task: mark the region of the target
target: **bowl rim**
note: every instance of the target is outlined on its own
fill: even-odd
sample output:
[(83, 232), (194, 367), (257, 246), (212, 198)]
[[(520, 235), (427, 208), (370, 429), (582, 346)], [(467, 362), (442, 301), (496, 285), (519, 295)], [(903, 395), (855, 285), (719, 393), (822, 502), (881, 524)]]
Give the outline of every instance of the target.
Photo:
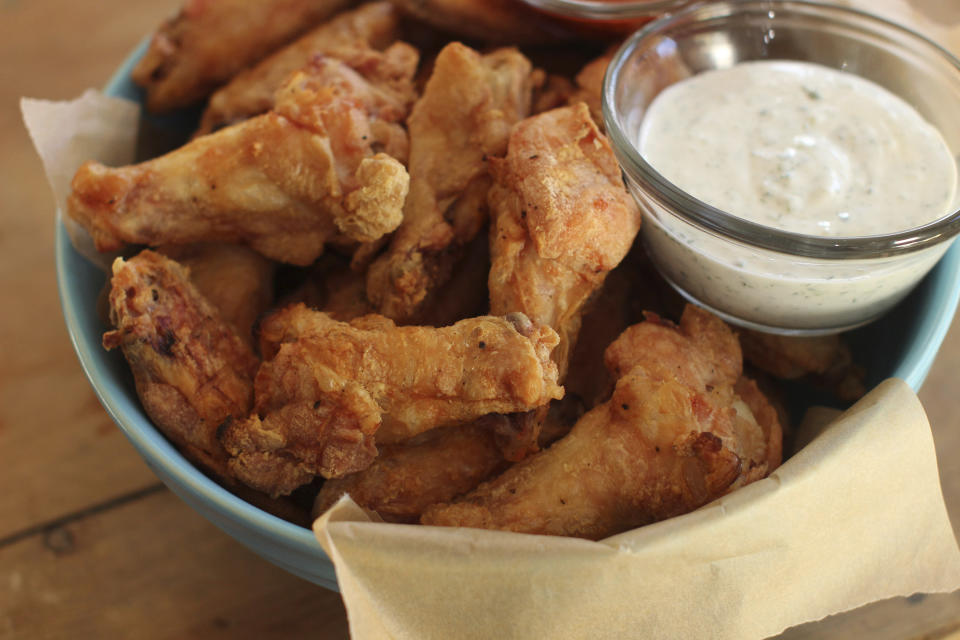
[[(70, 287), (66, 253), (74, 250), (62, 218), (62, 213), (58, 208), (56, 216), (55, 250), (56, 272), (60, 301), (70, 340), (84, 372), (101, 404), (152, 469), (160, 466), (165, 474), (158, 474), (165, 484), (169, 484), (166, 474), (197, 498), (204, 501), (223, 516), (235, 521), (247, 523), (260, 533), (282, 539), (286, 545), (315, 556), (317, 561), (330, 561), (310, 529), (302, 527), (266, 512), (236, 496), (210, 478), (183, 456), (149, 420), (137, 399), (134, 403), (137, 412), (133, 414), (112, 396), (107, 372), (95, 366), (96, 358), (87, 344), (87, 336), (81, 334), (76, 301), (77, 292)], [(104, 87), (103, 94), (115, 97), (121, 97), (120, 86), (127, 81), (133, 68), (146, 51), (150, 40), (148, 36), (141, 41), (114, 73)]]
[(520, 0), (524, 3), (541, 10), (551, 12), (562, 17), (604, 21), (643, 18), (649, 18), (687, 6), (701, 0), (635, 0), (631, 2), (610, 2), (603, 0)]
[(810, 0), (735, 0), (722, 2), (698, 3), (649, 23), (629, 37), (617, 51), (606, 70), (601, 97), (604, 124), (622, 168), (630, 181), (639, 183), (646, 194), (656, 199), (682, 220), (717, 237), (785, 255), (824, 260), (876, 259), (903, 255), (932, 247), (950, 240), (960, 232), (960, 208), (924, 225), (891, 233), (862, 236), (820, 236), (783, 230), (743, 219), (699, 200), (673, 184), (646, 161), (624, 131), (615, 104), (615, 93), (628, 59), (638, 46), (648, 39), (663, 35), (679, 24), (753, 13), (764, 13), (772, 23), (785, 15), (805, 15), (833, 21), (859, 20), (873, 31), (890, 30), (941, 57), (955, 72), (960, 86), (960, 60), (940, 45), (912, 29), (871, 13), (850, 7)]

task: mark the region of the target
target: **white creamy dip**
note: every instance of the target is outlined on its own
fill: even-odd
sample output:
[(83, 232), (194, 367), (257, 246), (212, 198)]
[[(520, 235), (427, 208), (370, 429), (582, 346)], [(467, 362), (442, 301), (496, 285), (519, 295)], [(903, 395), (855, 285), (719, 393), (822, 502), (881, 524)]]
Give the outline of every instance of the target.
[(742, 63), (730, 68), (704, 72), (664, 89), (647, 109), (640, 131), (638, 148), (642, 156), (666, 178), (698, 199), (739, 217), (784, 230), (822, 236), (860, 236), (894, 232), (921, 225), (946, 215), (954, 198), (957, 182), (957, 167), (943, 136), (908, 103), (876, 84), (858, 76), (810, 63), (771, 60)]
[[(808, 63), (785, 61), (757, 61), (696, 75), (664, 89), (647, 108), (635, 140), (640, 154), (660, 173), (689, 194), (728, 213), (777, 229), (821, 236), (862, 236), (896, 232), (931, 222), (951, 212), (956, 205), (957, 165), (941, 134), (902, 99), (859, 76)], [(736, 323), (758, 328), (803, 333), (822, 333), (850, 328), (876, 317), (900, 300), (937, 261), (950, 243), (903, 255), (875, 259), (821, 260), (788, 255), (747, 246), (706, 232), (681, 219), (632, 182), (631, 189), (648, 214), (642, 230), (647, 247), (661, 271), (681, 292)]]

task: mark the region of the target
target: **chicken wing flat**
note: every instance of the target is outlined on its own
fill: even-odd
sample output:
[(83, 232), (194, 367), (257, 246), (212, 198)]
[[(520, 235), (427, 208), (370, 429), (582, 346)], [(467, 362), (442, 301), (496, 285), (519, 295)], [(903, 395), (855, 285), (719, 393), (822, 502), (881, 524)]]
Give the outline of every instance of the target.
[[(369, 392), (383, 411), (383, 422), (377, 433), (377, 442), (387, 443), (405, 440), (430, 429), (466, 422), (490, 413), (506, 413), (528, 410), (563, 396), (562, 388), (556, 384), (556, 367), (549, 358), (558, 338), (552, 329), (534, 324), (521, 314), (512, 314), (504, 318), (488, 316), (467, 319), (447, 327), (398, 327), (382, 316), (366, 316), (347, 323), (335, 321), (325, 314), (296, 305), (280, 311), (265, 319), (261, 326), (261, 348), (265, 358), (275, 352), (269, 371), (272, 377), (291, 376), (314, 378), (331, 370), (346, 380), (353, 380)], [(258, 405), (263, 396), (258, 381)]]
[(236, 73), (349, 4), (349, 0), (187, 0), (179, 14), (164, 23), (152, 38), (148, 50), (132, 72), (132, 79), (147, 90), (147, 105), (150, 110), (160, 112), (186, 106), (203, 98)]
[[(400, 122), (407, 109), (391, 88), (375, 85), (343, 63), (331, 58), (317, 58), (304, 70), (293, 75), (278, 92), (275, 111), (197, 139), (164, 156), (128, 167), (108, 168), (92, 161), (82, 165), (73, 179), (67, 212), (90, 232), (99, 251), (117, 250), (125, 243), (156, 245), (208, 242), (245, 243), (263, 255), (281, 261), (303, 265), (311, 263), (322, 252), (325, 242), (338, 237), (367, 242), (393, 230), (399, 224), (410, 178), (401, 163), (385, 153), (374, 154), (374, 145), (397, 146), (393, 138), (406, 139)], [(412, 78), (417, 55), (411, 50), (399, 57)]]
[[(584, 104), (552, 110), (526, 119), (513, 128), (506, 158), (489, 160), (494, 183), (488, 195), (492, 219), (490, 232), (491, 260), (489, 283), (491, 314), (522, 312), (534, 321), (555, 328), (561, 340), (553, 355), (563, 381), (586, 302), (599, 289), (608, 273), (626, 256), (640, 227), (641, 213), (623, 185), (618, 164), (609, 143), (593, 122)], [(538, 432), (546, 411), (541, 409), (533, 415), (515, 417), (515, 432), (507, 435), (505, 446), (511, 459), (519, 459), (536, 448)]]
[(191, 281), (202, 295), (216, 308), (223, 319), (232, 325), (242, 339), (253, 347), (254, 343), (253, 327), (261, 315), (266, 312), (273, 300), (273, 288), (274, 264), (250, 249), (241, 245), (211, 244), (179, 245), (158, 248), (158, 252), (176, 261), (189, 271)]
[(341, 59), (352, 54), (344, 50), (370, 48), (382, 50), (398, 38), (399, 14), (388, 2), (374, 2), (343, 13), (313, 29), (290, 44), (275, 52), (252, 67), (242, 70), (225, 85), (212, 94), (202, 117), (197, 134), (204, 135), (226, 125), (233, 124), (273, 109), (275, 90), (280, 87), (290, 74), (306, 66), (317, 53)]
[(461, 249), (483, 228), (487, 218), (486, 193), (490, 183), (485, 160), (505, 153), (510, 127), (529, 112), (532, 86), (530, 62), (515, 49), (501, 49), (483, 56), (462, 44), (450, 43), (437, 55), (432, 74), (408, 119), (410, 142), (410, 192), (404, 207), (404, 220), (394, 235), (386, 252), (371, 265), (368, 274), (368, 297), (380, 313), (401, 322), (413, 321), (428, 302), (428, 297), (447, 279)]
[[(739, 347), (735, 336), (721, 320), (690, 306), (676, 328), (655, 318), (629, 329), (622, 342), (610, 354), (609, 362), (620, 374), (611, 399), (582, 416), (569, 434), (544, 451), (534, 455), (455, 502), (428, 508), (421, 520), (424, 524), (489, 528), (552, 535), (568, 535), (597, 539), (695, 509), (722, 495), (735, 484), (747, 466), (737, 452), (748, 448), (739, 438), (746, 425), (736, 425), (741, 410), (746, 424), (748, 408), (736, 395), (733, 388), (739, 378)], [(753, 419), (754, 433), (761, 430)]]
[(382, 447), (376, 460), (365, 470), (341, 478), (326, 480), (314, 503), (314, 513), (318, 515), (328, 509), (344, 494), (348, 494), (360, 505), (376, 512), (387, 521), (412, 523), (417, 521), (424, 510), (432, 504), (447, 502), (473, 489), (480, 483), (504, 468), (507, 464), (494, 442), (493, 431), (482, 419), (465, 425), (432, 430), (408, 441)]
[(554, 355), (562, 380), (579, 327), (585, 303), (602, 284), (608, 273), (627, 255), (641, 226), (641, 213), (623, 185), (620, 169), (609, 142), (599, 131), (584, 104), (548, 111), (520, 122), (511, 133), (508, 153), (504, 159), (490, 159), (490, 169), (495, 181), (488, 195), (492, 218), (491, 231), (491, 269), (489, 279), (492, 315), (520, 311), (536, 322), (553, 327), (561, 338)]
[(756, 368), (778, 378), (788, 380), (805, 378), (815, 386), (827, 389), (842, 401), (854, 402), (865, 394), (864, 371), (854, 363), (852, 354), (848, 346), (838, 334), (823, 336), (802, 337), (770, 334), (745, 329), (740, 332), (740, 339), (745, 359)]
[(398, 327), (382, 316), (366, 316), (349, 323), (337, 322), (325, 314), (296, 305), (272, 316), (263, 323), (262, 338), (266, 353), (276, 354), (257, 371), (254, 412), (248, 420), (230, 422), (221, 432), (221, 441), (231, 456), (230, 469), (243, 483), (272, 495), (283, 495), (319, 475), (330, 478), (360, 471), (370, 465), (377, 453), (373, 442), (388, 444), (408, 439), (431, 429), (471, 421), (487, 414), (531, 408), (562, 395), (549, 354), (556, 342), (556, 334), (547, 328), (535, 327), (524, 316), (471, 318), (446, 328)]
[(103, 343), (107, 349), (120, 347), (133, 373), (136, 389), (145, 410), (156, 426), (190, 459), (223, 479), (228, 476), (225, 453), (216, 436), (217, 427), (232, 418), (245, 417), (253, 405), (253, 379), (259, 363), (251, 349), (192, 284), (187, 269), (159, 254), (146, 250), (128, 260), (118, 259), (114, 262), (110, 296), (110, 313), (115, 329), (104, 334)]

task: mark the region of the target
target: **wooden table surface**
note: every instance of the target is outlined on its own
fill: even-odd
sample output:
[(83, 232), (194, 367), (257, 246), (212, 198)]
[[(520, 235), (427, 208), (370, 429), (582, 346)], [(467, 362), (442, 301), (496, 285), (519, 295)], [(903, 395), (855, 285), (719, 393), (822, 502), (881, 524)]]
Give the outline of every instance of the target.
[[(179, 5), (181, 0), (101, 0), (84, 4), (68, 0), (0, 0), (0, 298), (5, 304), (0, 316), (0, 491), (0, 638), (253, 638), (347, 638), (346, 615), (339, 595), (298, 579), (260, 559), (191, 510), (157, 480), (98, 403), (73, 352), (62, 319), (54, 274), (52, 201), (40, 165), (22, 125), (17, 102), (21, 96), (65, 99), (102, 84), (142, 36)], [(960, 629), (960, 593), (888, 601), (785, 632), (784, 637), (944, 638)], [(960, 514), (960, 401), (956, 377), (960, 367), (960, 320), (954, 325), (921, 393), (935, 434), (944, 493), (955, 526)]]

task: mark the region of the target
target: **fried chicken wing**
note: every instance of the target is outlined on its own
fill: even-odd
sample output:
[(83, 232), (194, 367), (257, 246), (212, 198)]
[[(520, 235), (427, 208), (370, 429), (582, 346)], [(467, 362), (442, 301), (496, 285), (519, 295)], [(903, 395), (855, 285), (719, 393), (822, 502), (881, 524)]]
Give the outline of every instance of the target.
[(334, 504), (342, 495), (347, 494), (360, 505), (376, 512), (387, 521), (412, 523), (417, 521), (424, 510), (432, 504), (447, 502), (473, 489), (480, 483), (504, 468), (507, 464), (494, 442), (493, 431), (482, 419), (465, 425), (432, 430), (405, 442), (382, 446), (377, 458), (367, 469), (344, 477), (326, 481), (317, 496), (313, 511), (317, 516)]
[(749, 410), (733, 389), (739, 377), (739, 347), (735, 335), (722, 321), (699, 309), (688, 307), (676, 328), (651, 315), (648, 321), (635, 326), (608, 350), (611, 371), (620, 373), (611, 399), (583, 416), (568, 435), (546, 450), (532, 456), (455, 502), (428, 508), (421, 520), (424, 524), (489, 528), (552, 535), (570, 535), (597, 539), (695, 509), (716, 498), (734, 486), (749, 465), (737, 452), (747, 456), (755, 441), (740, 441), (748, 426), (736, 424), (742, 410), (744, 423), (749, 422)]
[[(602, 113), (602, 95), (604, 78), (608, 66), (621, 44), (617, 43), (607, 49), (605, 53), (586, 64), (577, 74), (575, 78), (577, 89), (570, 98), (570, 103), (584, 102), (589, 106), (591, 114), (601, 129), (605, 129)], [(668, 86), (692, 75), (691, 71), (682, 61), (680, 56), (675, 60), (671, 59), (668, 64), (653, 65), (644, 61), (638, 61), (632, 70), (631, 77), (642, 83), (653, 95)]]
[(643, 249), (642, 242), (638, 239), (625, 258), (606, 278), (601, 289), (588, 301), (576, 343), (571, 352), (570, 362), (564, 383), (567, 393), (579, 396), (589, 408), (609, 398), (614, 382), (604, 364), (604, 352), (611, 343), (630, 326), (640, 322), (644, 316), (644, 309), (656, 309), (666, 318), (680, 318), (686, 302), (658, 273)]
[(463, 248), (463, 256), (453, 268), (449, 280), (440, 287), (430, 303), (423, 310), (419, 319), (424, 325), (441, 327), (452, 324), (460, 320), (481, 315), (487, 315), (489, 310), (489, 297), (487, 291), (487, 280), (490, 268), (489, 245), (485, 234), (479, 234), (470, 243)]
[[(306, 69), (293, 75), (277, 94), (276, 110), (193, 141), (167, 155), (136, 165), (112, 169), (91, 161), (81, 166), (74, 178), (67, 208), (69, 214), (90, 232), (99, 250), (115, 250), (127, 243), (155, 245), (206, 242), (245, 243), (260, 253), (275, 260), (304, 265), (316, 260), (326, 241), (342, 237), (362, 242), (373, 240), (394, 229), (400, 222), (409, 179), (403, 165), (391, 156), (373, 151), (386, 137), (405, 137), (400, 122), (407, 110), (391, 86), (373, 84), (345, 64), (331, 58), (316, 58)], [(416, 54), (402, 56), (409, 81), (414, 71)]]
[(462, 250), (484, 226), (487, 218), (486, 193), (490, 183), (485, 160), (505, 153), (510, 127), (528, 113), (531, 99), (531, 64), (515, 49), (500, 49), (484, 56), (461, 44), (452, 42), (437, 55), (432, 74), (421, 97), (414, 106), (408, 121), (410, 141), (410, 192), (404, 207), (404, 217), (386, 252), (370, 266), (368, 277), (368, 297), (380, 313), (401, 322), (415, 320), (438, 287), (448, 280), (450, 273)]
[(242, 70), (225, 85), (212, 94), (201, 119), (197, 134), (204, 135), (217, 129), (269, 111), (274, 106), (274, 94), (290, 74), (307, 65), (316, 54), (328, 55), (340, 59), (355, 57), (353, 50), (368, 48), (382, 50), (398, 38), (399, 14), (388, 2), (374, 2), (343, 13), (316, 27), (290, 44), (275, 52), (252, 67)]
[(313, 369), (328, 368), (345, 379), (356, 381), (373, 396), (385, 414), (376, 441), (386, 443), (407, 439), (432, 428), (465, 422), (490, 413), (507, 413), (535, 408), (563, 395), (556, 382), (556, 366), (550, 361), (550, 353), (556, 345), (556, 333), (550, 328), (534, 324), (521, 314), (511, 314), (505, 318), (486, 316), (464, 320), (447, 327), (398, 327), (382, 316), (367, 316), (348, 323), (337, 322), (325, 314), (296, 305), (270, 316), (261, 324), (261, 348), (263, 354), (277, 353), (272, 362), (284, 358), (288, 368), (284, 375), (314, 376)]
[(147, 90), (147, 106), (152, 111), (166, 111), (188, 105), (201, 99), (236, 73), (349, 4), (349, 0), (187, 0), (178, 15), (164, 23), (153, 36), (147, 52), (131, 73), (133, 80)]
[(601, 105), (602, 99), (603, 82), (607, 67), (615, 54), (617, 47), (613, 47), (597, 58), (586, 64), (577, 74), (575, 78), (576, 87), (569, 99), (571, 105), (581, 102), (585, 103), (589, 108), (591, 116), (601, 129), (604, 130), (604, 124)]
[(377, 454), (373, 442), (388, 444), (408, 439), (431, 429), (471, 421), (488, 414), (530, 409), (562, 396), (562, 388), (556, 385), (556, 369), (550, 360), (550, 350), (556, 345), (556, 334), (548, 328), (536, 326), (519, 314), (505, 318), (487, 316), (465, 320), (446, 328), (398, 327), (382, 316), (366, 316), (349, 323), (339, 322), (320, 312), (298, 305), (280, 311), (263, 321), (261, 339), (268, 358), (256, 375), (254, 414), (246, 421), (234, 421), (223, 430), (222, 441), (231, 456), (230, 469), (238, 478), (253, 487), (273, 495), (288, 493), (318, 475), (337, 477), (367, 468)]
[(531, 107), (531, 115), (542, 113), (571, 103), (571, 99), (576, 90), (572, 82), (564, 76), (555, 74), (548, 74), (541, 71), (535, 83)]
[(497, 315), (517, 311), (558, 331), (561, 343), (553, 354), (563, 378), (586, 300), (601, 286), (607, 274), (626, 256), (640, 227), (641, 213), (624, 187), (618, 164), (609, 143), (594, 124), (584, 104), (556, 109), (524, 120), (513, 129), (506, 158), (489, 160), (495, 182), (488, 195), (493, 222), (491, 226), (491, 269), (489, 279), (492, 314)]
[[(492, 218), (489, 287), (492, 315), (520, 311), (536, 322), (553, 327), (561, 338), (553, 356), (563, 381), (587, 300), (599, 289), (608, 273), (626, 256), (639, 229), (642, 215), (622, 183), (619, 166), (610, 146), (591, 119), (587, 107), (583, 104), (547, 111), (522, 121), (512, 131), (506, 158), (489, 160), (494, 182), (488, 196)], [(546, 412), (542, 409), (534, 415), (516, 418), (517, 439), (509, 443), (511, 459), (519, 459), (536, 447), (537, 434)]]
[(865, 394), (864, 371), (854, 363), (851, 351), (839, 334), (820, 336), (791, 336), (771, 334), (745, 329), (739, 333), (745, 359), (755, 367), (777, 378), (788, 380), (805, 378), (816, 386), (827, 389), (840, 399), (847, 402), (854, 402)]
[(735, 394), (746, 407), (746, 411), (735, 403), (738, 414), (735, 424), (737, 439), (742, 445), (738, 455), (747, 463), (738, 480), (731, 489), (767, 476), (781, 464), (783, 452), (783, 431), (778, 411), (759, 388), (754, 380), (742, 375), (734, 387)]
[(110, 296), (111, 319), (115, 329), (103, 334), (103, 344), (108, 349), (120, 347), (133, 373), (136, 389), (146, 412), (157, 427), (190, 459), (223, 479), (227, 478), (226, 455), (216, 436), (217, 427), (232, 418), (247, 416), (253, 403), (253, 382), (258, 362), (251, 349), (192, 284), (187, 269), (159, 254), (146, 250), (128, 260), (118, 259), (114, 262)]
[(227, 423), (218, 436), (229, 456), (228, 465), (230, 473), (246, 485), (275, 497), (288, 494), (298, 487), (308, 483), (316, 476), (336, 477), (362, 470), (371, 464), (377, 454), (373, 438), (382, 418), (380, 408), (360, 386), (320, 367), (310, 372), (295, 372), (292, 380), (285, 357), (264, 364), (257, 376), (255, 412), (247, 418)]
[(253, 327), (260, 316), (266, 312), (273, 299), (273, 288), (274, 264), (250, 249), (240, 245), (216, 244), (197, 244), (160, 247), (158, 252), (176, 261), (188, 269), (191, 281), (202, 295), (217, 309), (223, 319), (232, 325), (240, 337), (252, 347), (254, 343)]

